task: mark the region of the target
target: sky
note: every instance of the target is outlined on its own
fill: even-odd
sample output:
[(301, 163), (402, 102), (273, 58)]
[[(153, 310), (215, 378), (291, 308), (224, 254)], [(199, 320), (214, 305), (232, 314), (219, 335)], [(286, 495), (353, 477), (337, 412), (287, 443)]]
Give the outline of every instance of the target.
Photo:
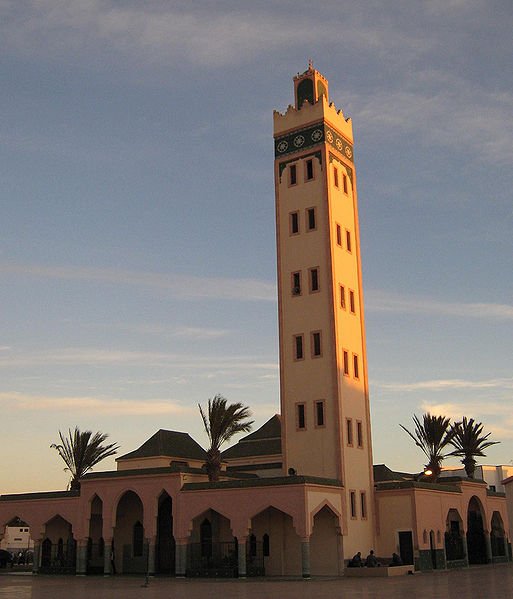
[[(374, 461), (400, 470), (420, 471), (424, 457), (398, 425), (412, 426), (412, 416), (429, 411), (456, 419), (464, 415), (481, 421), (499, 444), (490, 448), (481, 463), (508, 464), (513, 460), (513, 74), (511, 67), (513, 8), (510, 0), (272, 1), (0, 0), (0, 404), (1, 444), (0, 493), (64, 489), (69, 477), (52, 445), (60, 432), (75, 427), (109, 433), (124, 454), (138, 447), (159, 428), (187, 431), (206, 447), (197, 405), (218, 393), (251, 406), (257, 427), (279, 410), (279, 396), (272, 119), (273, 110), (284, 112), (293, 99), (292, 76), (307, 69), (308, 58), (330, 80), (330, 99), (353, 121), (359, 201)], [(111, 458), (95, 469), (115, 468)]]

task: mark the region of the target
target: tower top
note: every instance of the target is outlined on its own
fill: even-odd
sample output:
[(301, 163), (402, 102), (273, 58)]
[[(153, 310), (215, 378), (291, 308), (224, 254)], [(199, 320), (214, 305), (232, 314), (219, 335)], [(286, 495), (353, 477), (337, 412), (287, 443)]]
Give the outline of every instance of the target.
[(311, 105), (315, 103), (324, 95), (329, 102), (328, 91), (328, 81), (321, 73), (314, 68), (312, 59), (308, 60), (308, 69), (301, 74), (299, 72), (294, 78), (295, 100), (295, 106), (297, 110), (300, 110), (305, 102)]

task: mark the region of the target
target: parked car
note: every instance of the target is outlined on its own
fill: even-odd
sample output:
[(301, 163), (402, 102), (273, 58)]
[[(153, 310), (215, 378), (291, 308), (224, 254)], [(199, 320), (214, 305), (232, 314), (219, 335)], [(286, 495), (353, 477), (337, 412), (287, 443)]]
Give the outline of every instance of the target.
[(4, 568), (8, 565), (6, 564), (11, 564), (13, 560), (12, 555), (8, 551), (0, 549), (0, 568)]

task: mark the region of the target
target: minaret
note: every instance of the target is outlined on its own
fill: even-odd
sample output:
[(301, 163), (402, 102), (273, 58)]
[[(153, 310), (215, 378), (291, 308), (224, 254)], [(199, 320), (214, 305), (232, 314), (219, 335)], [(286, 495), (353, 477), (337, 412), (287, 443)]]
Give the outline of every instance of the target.
[(278, 276), (282, 436), (285, 472), (336, 479), (343, 485), (349, 538), (359, 538), (359, 548), (372, 547), (374, 536), (372, 456), (357, 199), (352, 124), (328, 99), (328, 82), (310, 63), (308, 69), (294, 78), (295, 107), (289, 106), (285, 114), (274, 112), (275, 173)]

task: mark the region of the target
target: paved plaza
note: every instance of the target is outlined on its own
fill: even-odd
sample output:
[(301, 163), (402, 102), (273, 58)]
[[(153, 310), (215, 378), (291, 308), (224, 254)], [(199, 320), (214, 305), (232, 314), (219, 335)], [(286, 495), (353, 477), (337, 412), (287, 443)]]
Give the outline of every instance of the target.
[(269, 579), (239, 580), (185, 580), (170, 578), (152, 578), (146, 588), (144, 578), (132, 577), (116, 577), (108, 578), (16, 575), (0, 574), (0, 599), (174, 599), (325, 599), (341, 598), (362, 599), (489, 599), (504, 599), (513, 597), (513, 564), (483, 567), (473, 567), (469, 569), (418, 574), (411, 576), (388, 578), (351, 579), (273, 580)]

